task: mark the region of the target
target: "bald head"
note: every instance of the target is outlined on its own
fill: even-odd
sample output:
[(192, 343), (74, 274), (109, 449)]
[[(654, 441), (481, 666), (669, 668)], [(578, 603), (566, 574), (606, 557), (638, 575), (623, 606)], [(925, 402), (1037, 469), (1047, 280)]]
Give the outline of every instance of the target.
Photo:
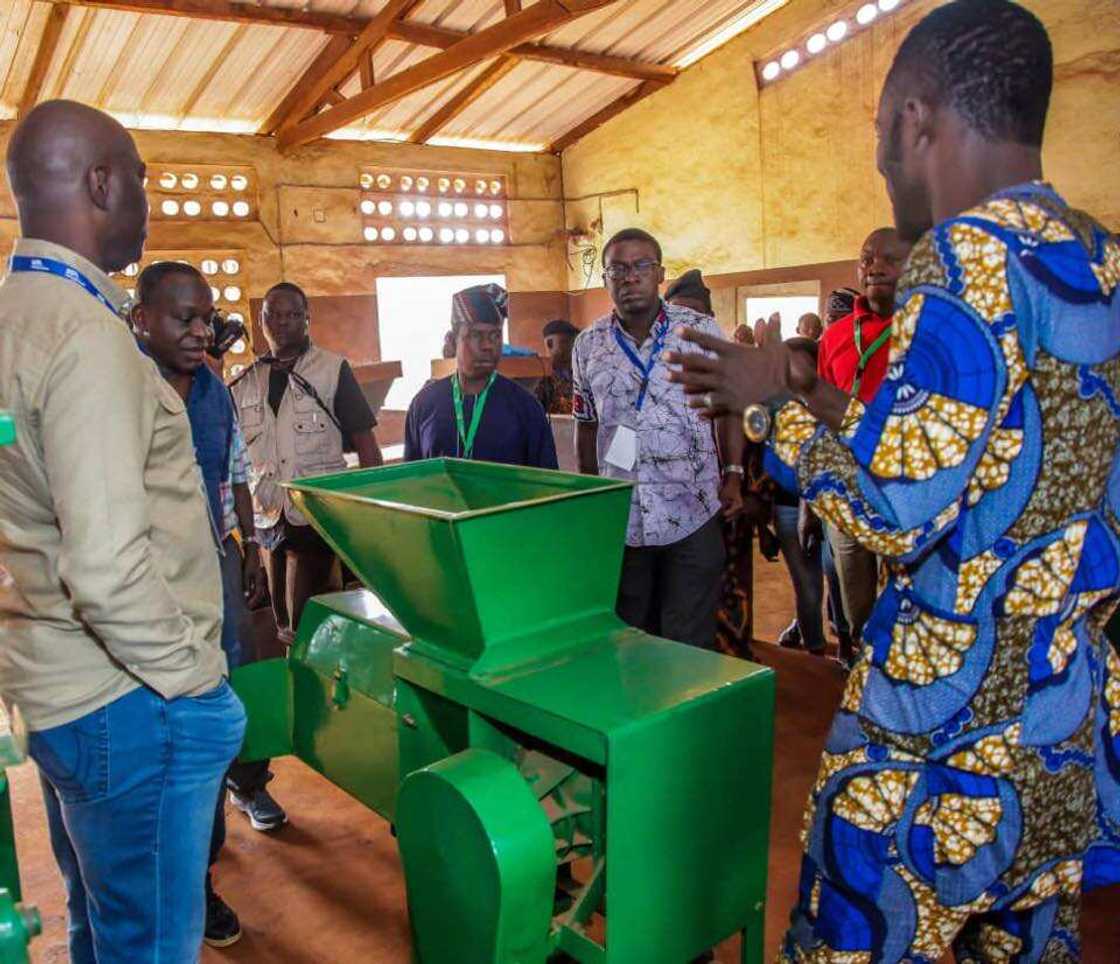
[(23, 236), (56, 242), (78, 252), (106, 270), (118, 270), (140, 258), (146, 229), (147, 203), (143, 185), (144, 169), (131, 136), (118, 122), (102, 112), (71, 101), (56, 100), (37, 105), (15, 129), (9, 143), (6, 162), (9, 181), (19, 212)]

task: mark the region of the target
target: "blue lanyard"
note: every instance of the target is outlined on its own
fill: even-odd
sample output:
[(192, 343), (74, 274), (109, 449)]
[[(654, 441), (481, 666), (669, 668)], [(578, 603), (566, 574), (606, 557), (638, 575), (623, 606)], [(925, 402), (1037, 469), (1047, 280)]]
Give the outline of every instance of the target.
[(638, 413), (642, 409), (648, 389), (650, 379), (664, 345), (668, 329), (668, 325), (663, 308), (655, 324), (655, 330), (654, 341), (648, 361), (644, 363), (621, 332), (617, 320), (613, 329), (614, 337), (618, 345), (630, 361), (632, 365), (638, 369), (642, 376), (641, 386), (635, 406)]
[(50, 273), (80, 286), (93, 296), (114, 315), (118, 314), (117, 310), (99, 290), (93, 282), (76, 269), (62, 262), (49, 258), (12, 255), (9, 267), (10, 273), (23, 272)]

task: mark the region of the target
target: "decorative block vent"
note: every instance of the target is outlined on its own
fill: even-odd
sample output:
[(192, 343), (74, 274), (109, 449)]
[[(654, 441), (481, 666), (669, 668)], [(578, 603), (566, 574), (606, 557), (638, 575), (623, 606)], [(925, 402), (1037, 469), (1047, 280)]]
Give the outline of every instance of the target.
[(490, 174), (365, 168), (360, 172), (362, 232), (366, 243), (384, 245), (452, 246), (474, 245), (483, 246), (508, 245), (510, 241), (507, 183), (504, 176)]
[(255, 220), (258, 215), (257, 176), (252, 166), (183, 165), (152, 163), (148, 165), (147, 188), (153, 220), (229, 222)]

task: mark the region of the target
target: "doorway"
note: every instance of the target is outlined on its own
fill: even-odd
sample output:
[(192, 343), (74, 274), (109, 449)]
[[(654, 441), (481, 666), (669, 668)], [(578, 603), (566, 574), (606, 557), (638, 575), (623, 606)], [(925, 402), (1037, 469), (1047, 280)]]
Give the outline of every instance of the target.
[(775, 311), (781, 316), (781, 330), (783, 339), (795, 336), (799, 318), (806, 313), (818, 313), (820, 308), (820, 283), (815, 281), (796, 282), (742, 286), (737, 290), (739, 311), (738, 324), (746, 324), (752, 327), (759, 318), (768, 319)]

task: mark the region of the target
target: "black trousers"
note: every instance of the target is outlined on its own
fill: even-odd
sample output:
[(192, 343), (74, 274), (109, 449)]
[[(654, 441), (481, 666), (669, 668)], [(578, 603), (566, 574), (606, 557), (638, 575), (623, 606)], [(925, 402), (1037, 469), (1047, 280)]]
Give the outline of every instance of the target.
[(715, 649), (716, 619), (725, 553), (720, 517), (717, 515), (693, 534), (678, 542), (662, 547), (626, 547), (616, 610), (620, 618), (630, 625), (655, 635), (706, 649)]

